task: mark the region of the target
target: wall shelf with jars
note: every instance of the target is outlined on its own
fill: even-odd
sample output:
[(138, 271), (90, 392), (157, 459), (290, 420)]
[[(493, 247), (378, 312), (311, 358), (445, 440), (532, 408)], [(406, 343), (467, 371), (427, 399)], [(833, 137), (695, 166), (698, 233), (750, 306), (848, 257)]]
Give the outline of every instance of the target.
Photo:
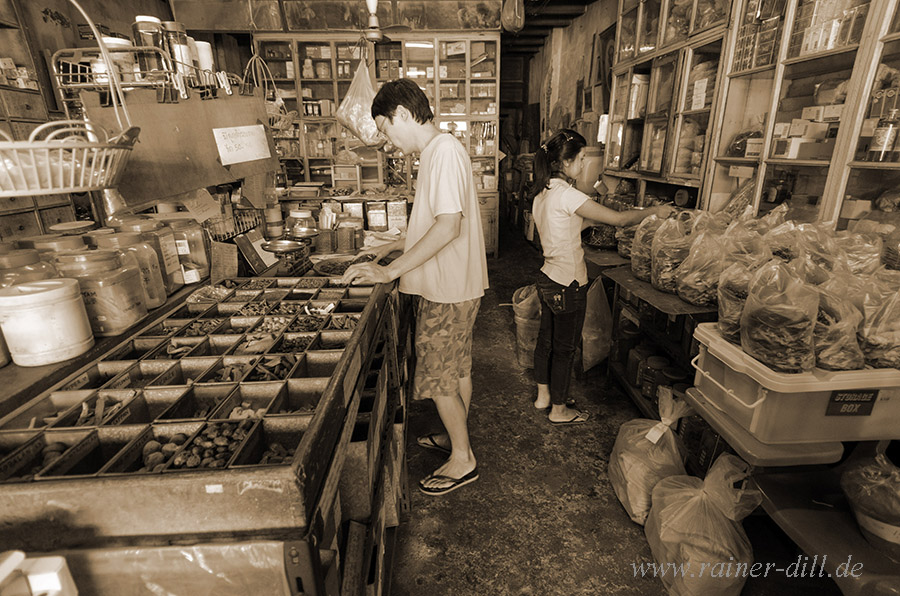
[(701, 0), (681, 2), (621, 0), (616, 63), (613, 68), (613, 84), (604, 174), (607, 187), (616, 187), (618, 178), (636, 180), (637, 201), (641, 205), (649, 194), (672, 200), (679, 189), (695, 189), (700, 188), (708, 153), (708, 140), (715, 127), (714, 115), (717, 103), (724, 40), (727, 2)]
[(440, 34), (424, 32), (392, 34), (390, 41), (360, 46), (358, 33), (256, 34), (254, 39), (258, 52), (272, 70), (276, 86), (288, 110), (297, 110), (298, 117), (292, 128), (275, 138), (280, 157), (287, 167), (293, 162), (302, 164), (302, 178), (291, 182), (332, 182), (332, 164), (339, 162), (341, 151), (351, 150), (361, 159), (362, 187), (394, 186), (413, 192), (418, 160), (407, 156), (391, 155), (363, 146), (335, 120), (335, 111), (345, 97), (362, 58), (367, 58), (367, 66), (376, 85), (403, 76), (417, 82), (429, 99), (439, 128), (457, 137), (470, 155), (481, 208), (487, 253), (497, 254), (499, 210), (498, 178), (499, 164), (499, 31)]
[[(790, 207), (789, 217), (798, 221), (824, 221), (842, 228), (865, 212), (871, 200), (900, 181), (900, 169), (892, 164), (900, 148), (894, 149), (897, 127), (893, 106), (900, 87), (900, 22), (894, 17), (898, 0), (744, 0), (735, 4), (726, 57), (728, 67), (721, 91), (725, 98), (716, 117), (721, 123), (712, 149), (714, 157), (705, 179), (704, 206), (715, 211), (748, 179), (755, 180), (754, 205), (761, 214), (786, 201)], [(880, 169), (882, 176), (871, 175)], [(862, 204), (844, 205), (849, 201)]]

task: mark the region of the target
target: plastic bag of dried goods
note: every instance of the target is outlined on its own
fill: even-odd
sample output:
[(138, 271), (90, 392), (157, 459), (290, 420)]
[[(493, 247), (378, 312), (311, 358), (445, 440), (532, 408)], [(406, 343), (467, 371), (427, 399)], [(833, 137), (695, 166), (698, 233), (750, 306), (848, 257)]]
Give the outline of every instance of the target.
[(701, 232), (694, 240), (688, 256), (676, 270), (676, 291), (679, 297), (687, 302), (700, 306), (711, 305), (717, 303), (717, 291), (719, 278), (726, 263), (722, 256), (724, 251), (722, 236), (713, 232)]
[(367, 146), (376, 146), (382, 143), (383, 139), (371, 114), (371, 109), (376, 93), (365, 61), (361, 61), (345, 97), (336, 111), (336, 117), (339, 123), (349, 130)]
[(650, 281), (651, 275), (651, 251), (653, 239), (656, 232), (662, 225), (665, 220), (659, 218), (655, 215), (651, 215), (643, 220), (639, 225), (635, 233), (631, 248), (631, 265), (632, 273), (639, 279), (646, 281)]
[(778, 372), (793, 373), (810, 370), (816, 365), (813, 338), (818, 309), (819, 296), (815, 288), (804, 282), (784, 263), (774, 259), (754, 273), (750, 281), (747, 300), (742, 313), (740, 325), (741, 347), (746, 353)]
[(692, 572), (666, 574), (661, 577), (670, 595), (691, 596), (711, 594), (718, 596), (738, 596), (747, 578), (742, 574), (720, 572), (729, 565), (744, 564), (748, 569), (753, 563), (752, 546), (740, 522), (761, 503), (762, 497), (758, 490), (734, 487), (750, 475), (749, 465), (733, 455), (723, 453), (713, 464), (704, 480), (688, 476), (673, 476), (659, 481), (652, 491), (652, 506), (645, 524), (645, 535), (656, 563), (667, 568), (670, 564)]
[(692, 231), (693, 217), (687, 212), (682, 212), (676, 217), (667, 219), (656, 232), (651, 247), (651, 284), (658, 290), (674, 294), (676, 290), (676, 282), (675, 275), (677, 269), (688, 255), (693, 241)]
[(896, 561), (900, 563), (900, 543), (897, 539), (900, 534), (900, 469), (888, 460), (884, 454), (879, 454), (871, 459), (866, 459), (844, 471), (841, 477), (841, 486), (850, 504), (864, 537), (876, 548)]
[(673, 429), (678, 420), (690, 412), (690, 408), (684, 401), (675, 399), (668, 393), (660, 393), (659, 410), (661, 421), (645, 419), (634, 419), (621, 425), (609, 459), (608, 474), (616, 496), (634, 522), (643, 525), (650, 511), (652, 490), (661, 479), (673, 476), (684, 475), (684, 447)]
[(769, 247), (773, 255), (787, 262), (799, 256), (800, 250), (800, 233), (796, 225), (791, 221), (787, 221), (769, 229), (763, 236), (764, 240)]
[(876, 368), (900, 368), (900, 291), (894, 291), (886, 297), (876, 291), (866, 297), (864, 318), (859, 333), (860, 346), (865, 356), (866, 364)]
[(876, 234), (869, 234), (841, 231), (836, 234), (835, 240), (849, 269), (855, 274), (867, 274), (873, 272), (880, 267), (884, 244), (881, 237)]
[(755, 269), (746, 263), (742, 262), (734, 262), (723, 270), (719, 278), (717, 291), (718, 309), (717, 327), (722, 337), (733, 343), (740, 345), (740, 335), (741, 316), (747, 299), (750, 280)]
[(864, 367), (864, 357), (857, 338), (857, 331), (863, 315), (841, 296), (819, 287), (819, 308), (814, 333), (814, 342), (817, 367), (829, 370), (856, 370)]
[(624, 258), (630, 259), (632, 254), (632, 246), (636, 231), (639, 224), (616, 228), (617, 251), (620, 256)]

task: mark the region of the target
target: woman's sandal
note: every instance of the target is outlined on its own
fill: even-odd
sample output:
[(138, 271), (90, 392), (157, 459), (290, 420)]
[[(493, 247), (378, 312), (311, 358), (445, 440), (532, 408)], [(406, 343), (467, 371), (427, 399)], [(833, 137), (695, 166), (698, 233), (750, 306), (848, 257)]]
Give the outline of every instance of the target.
[(568, 425), (579, 424), (587, 422), (590, 416), (589, 412), (582, 412), (578, 411), (580, 412), (576, 412), (575, 416), (568, 420), (561, 421), (557, 421), (549, 420), (551, 424), (556, 425)]

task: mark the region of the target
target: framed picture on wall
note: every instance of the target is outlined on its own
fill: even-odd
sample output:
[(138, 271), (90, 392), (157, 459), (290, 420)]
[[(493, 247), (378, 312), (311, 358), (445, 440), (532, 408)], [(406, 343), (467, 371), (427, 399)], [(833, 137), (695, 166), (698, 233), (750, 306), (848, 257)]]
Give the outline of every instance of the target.
[(592, 75), (591, 79), (592, 85), (600, 87), (601, 102), (594, 101), (595, 108), (598, 112), (605, 113), (609, 107), (609, 97), (612, 80), (611, 70), (614, 63), (616, 52), (615, 40), (617, 28), (613, 25), (595, 36), (594, 45)]

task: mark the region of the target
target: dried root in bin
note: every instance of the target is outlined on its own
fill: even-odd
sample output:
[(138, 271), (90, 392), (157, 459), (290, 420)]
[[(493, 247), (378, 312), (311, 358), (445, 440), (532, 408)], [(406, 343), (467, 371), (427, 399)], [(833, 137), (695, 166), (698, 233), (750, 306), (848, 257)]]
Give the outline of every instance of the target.
[(228, 417), (229, 420), (242, 420), (258, 418), (262, 418), (265, 414), (266, 407), (253, 409), (250, 402), (242, 402), (241, 406), (235, 406), (229, 414)]
[(293, 454), (289, 452), (279, 443), (275, 442), (270, 444), (267, 450), (263, 454), (259, 463), (261, 464), (268, 465), (287, 464), (292, 462)]

